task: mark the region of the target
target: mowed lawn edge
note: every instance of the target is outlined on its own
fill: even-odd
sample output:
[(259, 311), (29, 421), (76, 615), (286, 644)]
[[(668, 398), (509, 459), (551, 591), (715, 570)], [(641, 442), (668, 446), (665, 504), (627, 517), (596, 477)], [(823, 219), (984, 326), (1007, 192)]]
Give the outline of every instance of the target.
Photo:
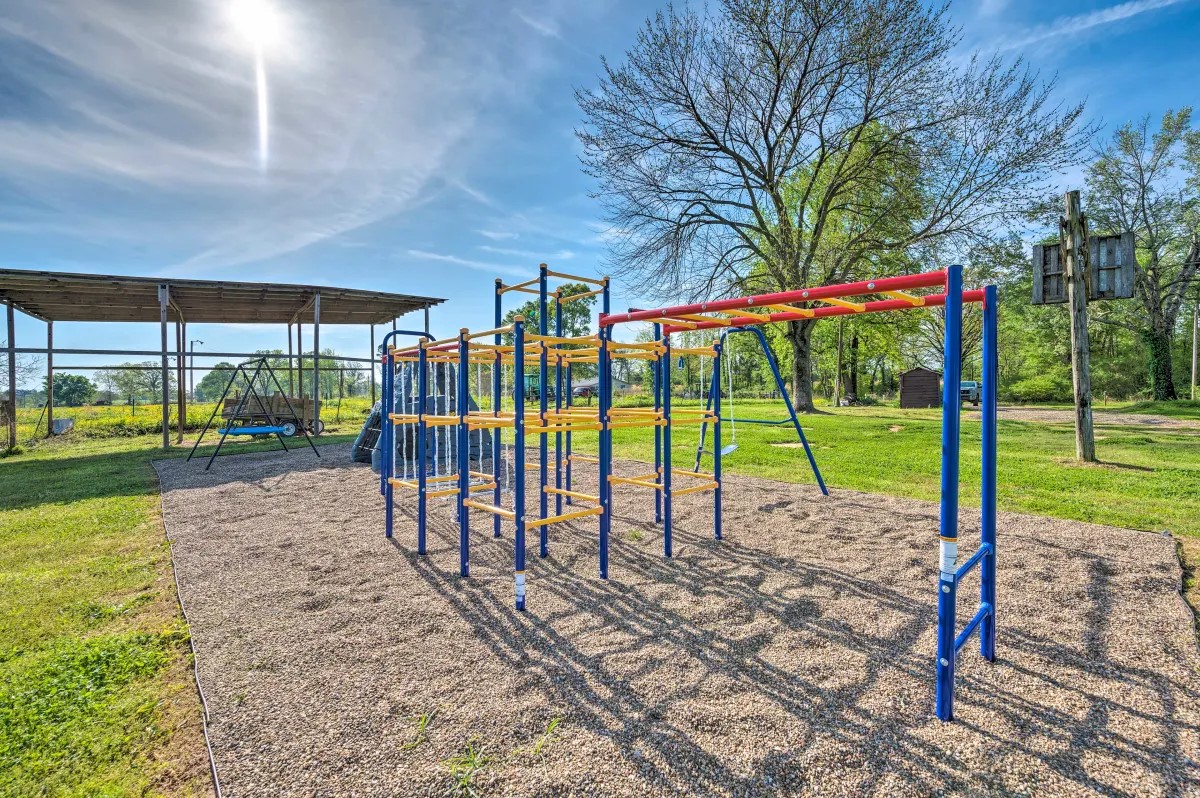
[[(154, 458), (187, 456), (187, 448), (162, 452), (158, 435), (103, 439), (63, 439), (39, 443), (23, 454), (0, 459), (0, 774), (0, 797), (127, 795), (198, 796), (213, 793), (187, 629), (177, 598)], [(277, 442), (236, 443), (233, 452), (278, 448)], [(333, 445), (351, 439), (346, 435), (331, 435), (324, 441)]]
[[(0, 770), (10, 775), (0, 786), (0, 795), (205, 794), (211, 790), (185, 626), (175, 594), (153, 459), (186, 456), (186, 448), (163, 453), (156, 435), (116, 439), (62, 440), (37, 445), (27, 453), (0, 460), (0, 762)], [(1175, 533), (1190, 575), (1200, 559), (1200, 437), (1195, 429), (1164, 429), (1148, 425), (1104, 426), (1098, 431), (1101, 466), (1080, 466), (1071, 462), (1073, 434), (1070, 426), (1001, 420), (1000, 509)], [(825, 476), (834, 491), (839, 488), (937, 500), (941, 412), (878, 407), (845, 409), (801, 417)], [(813, 480), (790, 425), (737, 425), (738, 450), (724, 461), (729, 471), (793, 482)], [(969, 411), (963, 423), (963, 504), (978, 504), (978, 422)], [(652, 433), (621, 430), (615, 441), (616, 457), (637, 460), (653, 457)], [(673, 448), (677, 466), (694, 463), (698, 431), (678, 427)], [(737, 414), (777, 420), (784, 412), (776, 402), (738, 402)], [(273, 442), (237, 444), (230, 451), (244, 452), (278, 447)], [(324, 443), (347, 443), (356, 429), (350, 423)], [(579, 450), (593, 448), (594, 438), (576, 435)], [(1200, 597), (1190, 580), (1187, 597), (1195, 608)]]

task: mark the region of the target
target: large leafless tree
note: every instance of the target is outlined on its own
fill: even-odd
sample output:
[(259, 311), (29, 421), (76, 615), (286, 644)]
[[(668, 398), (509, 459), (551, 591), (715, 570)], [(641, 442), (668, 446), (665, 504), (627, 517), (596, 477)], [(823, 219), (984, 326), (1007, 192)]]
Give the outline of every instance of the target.
[[(917, 249), (964, 247), (1003, 228), (1046, 192), (1055, 166), (1072, 164), (1087, 140), (1078, 123), (1083, 106), (1053, 103), (1050, 86), (1019, 64), (955, 55), (959, 33), (949, 25), (944, 8), (926, 8), (917, 0), (725, 0), (713, 11), (668, 7), (647, 21), (620, 66), (606, 62), (598, 86), (576, 92), (585, 120), (580, 130), (585, 170), (595, 178), (611, 224), (614, 272), (649, 294), (694, 298), (738, 290), (787, 290), (898, 270)], [(786, 333), (793, 352), (793, 391), (800, 407), (811, 411), (811, 321), (790, 322)]]

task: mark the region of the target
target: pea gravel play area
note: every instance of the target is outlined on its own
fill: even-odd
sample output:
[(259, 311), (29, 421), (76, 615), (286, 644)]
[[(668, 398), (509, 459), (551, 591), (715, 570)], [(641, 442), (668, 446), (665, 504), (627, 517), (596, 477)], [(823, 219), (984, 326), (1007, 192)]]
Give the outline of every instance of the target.
[[(512, 535), (494, 540), (489, 517), (473, 518), (471, 578), (459, 578), (454, 505), (432, 506), (428, 556), (415, 555), (414, 526), (401, 501), (394, 541), (384, 539), (378, 477), (338, 447), (325, 447), (320, 461), (305, 451), (225, 456), (207, 474), (197, 462), (159, 461), (164, 513), (208, 705), (215, 758), (225, 796), (734, 796), (847, 795), (1200, 796), (1200, 658), (1170, 536), (1002, 512), (998, 540), (998, 658), (993, 664), (966, 648), (958, 660), (955, 721), (943, 724), (933, 716), (937, 546), (937, 505), (838, 490), (823, 498), (816, 487), (726, 476), (724, 541), (711, 540), (711, 495), (689, 495), (676, 500), (675, 558), (665, 560), (648, 491), (616, 493), (610, 580), (596, 576), (596, 519), (554, 526), (548, 559), (538, 559), (536, 535), (530, 535), (528, 610), (513, 610)], [(979, 541), (977, 510), (963, 509), (964, 551)], [(595, 472), (582, 471), (577, 484), (594, 483)]]

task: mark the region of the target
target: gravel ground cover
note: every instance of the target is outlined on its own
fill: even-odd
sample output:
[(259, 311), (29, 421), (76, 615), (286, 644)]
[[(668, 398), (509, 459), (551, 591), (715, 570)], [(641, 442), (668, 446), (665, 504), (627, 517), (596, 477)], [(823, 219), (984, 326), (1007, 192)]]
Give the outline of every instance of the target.
[[(180, 460), (158, 462), (165, 518), (196, 644), (221, 781), (227, 796), (835, 796), (847, 795), (1200, 796), (1200, 661), (1172, 540), (1162, 535), (1007, 513), (1000, 520), (998, 662), (985, 663), (973, 640), (959, 658), (956, 722), (944, 725), (932, 717), (935, 614), (936, 505), (832, 489), (827, 499), (812, 487), (731, 476), (727, 478), (725, 541), (711, 541), (711, 496), (679, 497), (674, 560), (664, 560), (647, 491), (618, 492), (609, 582), (596, 577), (595, 519), (551, 528), (551, 557), (538, 559), (535, 533), (529, 536), (529, 611), (512, 610), (511, 531), (493, 540), (489, 518), (475, 513), (470, 579), (457, 576), (457, 531), (449, 504), (435, 505), (428, 557), (416, 557), (414, 521), (399, 512), (395, 542), (384, 540), (377, 478), (365, 467), (348, 465), (341, 447), (326, 447), (321, 461), (306, 452), (225, 457), (209, 472)], [(977, 520), (964, 511), (964, 552), (978, 543)], [(964, 621), (976, 607), (968, 586), (959, 608)]]

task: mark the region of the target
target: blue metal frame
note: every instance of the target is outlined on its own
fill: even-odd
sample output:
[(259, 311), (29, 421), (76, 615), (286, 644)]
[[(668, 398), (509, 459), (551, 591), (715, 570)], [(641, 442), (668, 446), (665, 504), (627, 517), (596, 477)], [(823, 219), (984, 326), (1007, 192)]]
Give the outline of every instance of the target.
[[(380, 484), (381, 493), (385, 498), (385, 537), (390, 539), (393, 535), (394, 497), (394, 487), (389, 480), (394, 474), (394, 457), (395, 425), (391, 419), (395, 402), (394, 391), (395, 377), (393, 360), (388, 348), (389, 341), (398, 336), (413, 336), (434, 341), (432, 334), (424, 331), (395, 330), (385, 334), (381, 345), (384, 353), (382, 358), (383, 370), (381, 384), (383, 391), (380, 424), (380, 443), (383, 447), (381, 455)], [(423, 473), (424, 467), (423, 460), (421, 465)]]
[[(539, 519), (548, 518), (548, 494), (545, 489), (548, 479), (548, 435), (539, 434)], [(548, 407), (547, 387), (548, 383), (548, 347), (545, 342), (541, 340), (539, 364), (539, 402), (540, 412), (539, 425), (545, 426)], [(542, 263), (539, 267), (539, 298), (538, 331), (541, 336), (548, 336), (547, 265)], [(548, 554), (548, 525), (544, 524), (539, 527), (539, 556), (545, 558)]]
[[(998, 368), (998, 295), (995, 286), (986, 287), (983, 311), (983, 352), (981, 396), (981, 545), (962, 565), (958, 564), (958, 532), (962, 297), (962, 268), (953, 265), (947, 271), (947, 287), (943, 387), (943, 430), (936, 686), (936, 715), (943, 721), (953, 720), (955, 656), (975, 631), (979, 630), (981, 655), (990, 662), (995, 660), (997, 391)], [(977, 565), (980, 572), (980, 605), (961, 632), (957, 632), (956, 602), (959, 582)]]
[[(712, 384), (710, 391), (710, 397), (715, 394), (718, 398), (716, 405), (713, 433), (714, 456), (713, 463), (713, 476), (717, 486), (714, 490), (714, 537), (717, 541), (722, 539), (722, 427), (721, 404), (719, 400), (721, 359), (723, 355), (724, 345), (724, 335), (714, 343), (714, 350)], [(703, 428), (706, 424), (702, 424), (701, 442), (703, 440)]]
[(469, 358), (468, 329), (460, 330), (458, 347), (459, 365), (457, 376), (456, 400), (458, 420), (456, 427), (458, 471), (458, 506), (460, 529), (460, 576), (469, 577), (469, 509), (465, 502), (469, 496), (470, 480), (469, 436), (467, 418), (469, 411), (468, 383), (469, 369)]
[(514, 355), (514, 388), (522, 386), (518, 392), (520, 398), (514, 404), (514, 458), (515, 462), (514, 487), (514, 560), (515, 606), (518, 611), (525, 611), (525, 543), (526, 523), (525, 474), (524, 381), (524, 322), (519, 316), (513, 325)]
[(661, 490), (655, 492), (662, 493), (663, 525), (663, 555), (668, 558), (673, 556), (672, 522), (673, 518), (672, 481), (672, 430), (670, 421), (671, 411), (671, 346), (669, 334), (662, 337), (663, 350), (659, 372), (662, 383), (661, 390), (661, 402), (663, 417), (666, 423), (662, 425), (662, 463), (660, 476)]
[[(598, 383), (599, 449), (598, 455), (599, 494), (602, 511), (599, 517), (599, 574), (601, 579), (608, 579), (609, 545), (612, 511), (612, 485), (610, 479), (612, 433), (609, 423), (609, 413), (611, 401), (609, 372), (610, 364), (608, 346), (612, 327), (601, 326), (598, 332), (599, 346), (597, 375)], [(601, 315), (608, 315), (610, 308), (608, 286), (606, 281)]]
[[(653, 399), (653, 406), (656, 413), (662, 410), (662, 377), (661, 373), (664, 369), (662, 358), (655, 358), (651, 363), (651, 368)], [(660, 478), (662, 466), (662, 428), (655, 425), (654, 432), (654, 455), (655, 477), (656, 482), (661, 482)], [(654, 490), (655, 523), (661, 523), (663, 519), (662, 494), (661, 490)], [(653, 328), (653, 339), (658, 342), (662, 337), (662, 324), (654, 323)], [(669, 372), (669, 360), (665, 367)]]
[[(493, 493), (493, 506), (500, 506), (502, 498), (501, 473), (502, 447), (502, 430), (498, 427), (492, 430), (492, 473), (495, 486)], [(496, 349), (492, 371), (493, 405), (493, 416), (499, 416), (503, 404), (502, 387), (502, 354)], [(502, 298), (501, 289), (503, 285), (501, 278), (496, 278), (495, 305), (495, 329), (500, 329), (502, 325)], [(493, 533), (496, 538), (501, 537), (502, 518), (498, 515), (493, 516)], [(493, 338), (494, 345), (500, 346), (502, 342), (502, 334), (496, 333)]]

